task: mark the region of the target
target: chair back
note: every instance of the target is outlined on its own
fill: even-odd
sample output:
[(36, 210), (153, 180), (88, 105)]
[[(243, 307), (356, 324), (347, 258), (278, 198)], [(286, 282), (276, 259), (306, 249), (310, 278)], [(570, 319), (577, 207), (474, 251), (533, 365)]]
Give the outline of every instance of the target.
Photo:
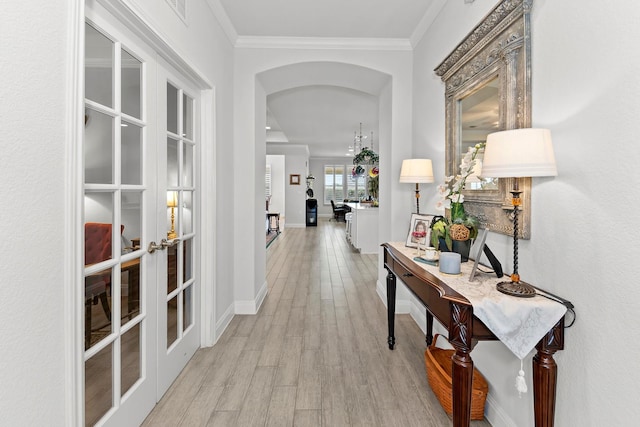
[[(112, 257), (112, 224), (108, 223), (94, 223), (90, 222), (85, 224), (85, 265), (92, 264), (104, 261)], [(123, 232), (124, 226), (121, 226), (121, 233)]]

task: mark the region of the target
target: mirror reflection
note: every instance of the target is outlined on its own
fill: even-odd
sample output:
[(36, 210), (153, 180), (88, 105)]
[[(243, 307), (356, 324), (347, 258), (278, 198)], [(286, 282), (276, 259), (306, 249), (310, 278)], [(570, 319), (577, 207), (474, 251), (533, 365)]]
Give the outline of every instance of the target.
[[(500, 130), (531, 127), (531, 87), (530, 40), (530, 1), (501, 0), (495, 7), (434, 70), (445, 84), (445, 113), (446, 133), (445, 158), (447, 175), (454, 175), (459, 173), (462, 156), (468, 152), (468, 148), (480, 142), (485, 142), (488, 134)], [(511, 198), (512, 179), (487, 180), (482, 178), (481, 166), (478, 164), (479, 175), (472, 179), (467, 179), (464, 195), (465, 212), (477, 218), (481, 227), (502, 234), (513, 235), (513, 222), (509, 216), (510, 208), (505, 202)], [(521, 200), (519, 238), (527, 239), (530, 235), (530, 179), (521, 181)]]
[[(499, 83), (498, 78), (494, 78), (479, 89), (460, 100), (460, 138), (456, 158), (456, 164), (460, 164), (462, 158), (469, 148), (473, 147), (478, 143), (485, 143), (488, 134), (499, 130)], [(465, 190), (498, 190), (498, 178), (485, 178), (481, 176), (481, 171), (483, 151), (479, 151), (473, 173), (466, 181)]]

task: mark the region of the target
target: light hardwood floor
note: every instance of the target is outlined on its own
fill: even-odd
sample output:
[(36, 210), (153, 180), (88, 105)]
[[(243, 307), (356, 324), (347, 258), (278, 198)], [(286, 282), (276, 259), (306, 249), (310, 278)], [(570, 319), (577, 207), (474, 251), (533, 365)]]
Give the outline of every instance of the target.
[[(345, 239), (344, 224), (321, 219), (316, 227), (286, 229), (267, 250), (267, 278), (269, 293), (257, 315), (237, 315), (214, 347), (199, 350), (142, 425), (151, 426), (450, 426), (451, 422), (428, 386), (424, 364), (424, 335), (409, 315), (396, 315), (396, 350), (388, 351), (386, 309), (376, 292), (377, 256), (355, 253)], [(471, 422), (474, 427), (491, 426), (485, 421)]]

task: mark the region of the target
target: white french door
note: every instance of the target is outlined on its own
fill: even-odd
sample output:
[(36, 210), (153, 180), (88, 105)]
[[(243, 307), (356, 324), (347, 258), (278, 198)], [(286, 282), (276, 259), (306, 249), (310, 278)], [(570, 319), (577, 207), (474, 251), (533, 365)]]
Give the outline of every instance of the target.
[(86, 10), (85, 47), (84, 222), (85, 237), (84, 282), (84, 399), (85, 425), (126, 426), (141, 423), (199, 346), (199, 285), (194, 264), (197, 253), (197, 181), (195, 157), (198, 148), (197, 115), (199, 93), (157, 57), (155, 52), (130, 32), (98, 4), (93, 2)]
[(158, 186), (167, 190), (160, 197), (157, 203), (165, 203), (169, 210), (161, 213), (158, 222), (157, 235), (164, 233), (171, 243), (160, 261), (163, 274), (157, 290), (158, 334), (158, 400), (162, 396), (197, 349), (200, 342), (200, 308), (200, 288), (194, 273), (194, 253), (197, 241), (197, 199), (195, 158), (198, 150), (199, 128), (195, 122), (199, 93), (177, 74), (169, 71), (170, 67), (160, 59), (157, 77), (158, 98), (164, 101), (158, 103), (159, 134), (158, 139), (158, 157), (159, 161)]

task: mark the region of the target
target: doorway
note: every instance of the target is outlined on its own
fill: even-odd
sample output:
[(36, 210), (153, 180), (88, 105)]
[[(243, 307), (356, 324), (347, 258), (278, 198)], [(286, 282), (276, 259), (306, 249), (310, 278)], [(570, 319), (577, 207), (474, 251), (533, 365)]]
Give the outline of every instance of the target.
[(198, 251), (198, 179), (196, 161), (200, 138), (198, 120), (199, 91), (143, 42), (96, 5), (94, 10), (88, 8), (85, 29), (85, 129), (83, 145), (84, 159), (84, 279), (83, 283), (84, 337), (84, 425), (136, 425), (141, 423), (200, 345), (199, 280), (194, 264)]

